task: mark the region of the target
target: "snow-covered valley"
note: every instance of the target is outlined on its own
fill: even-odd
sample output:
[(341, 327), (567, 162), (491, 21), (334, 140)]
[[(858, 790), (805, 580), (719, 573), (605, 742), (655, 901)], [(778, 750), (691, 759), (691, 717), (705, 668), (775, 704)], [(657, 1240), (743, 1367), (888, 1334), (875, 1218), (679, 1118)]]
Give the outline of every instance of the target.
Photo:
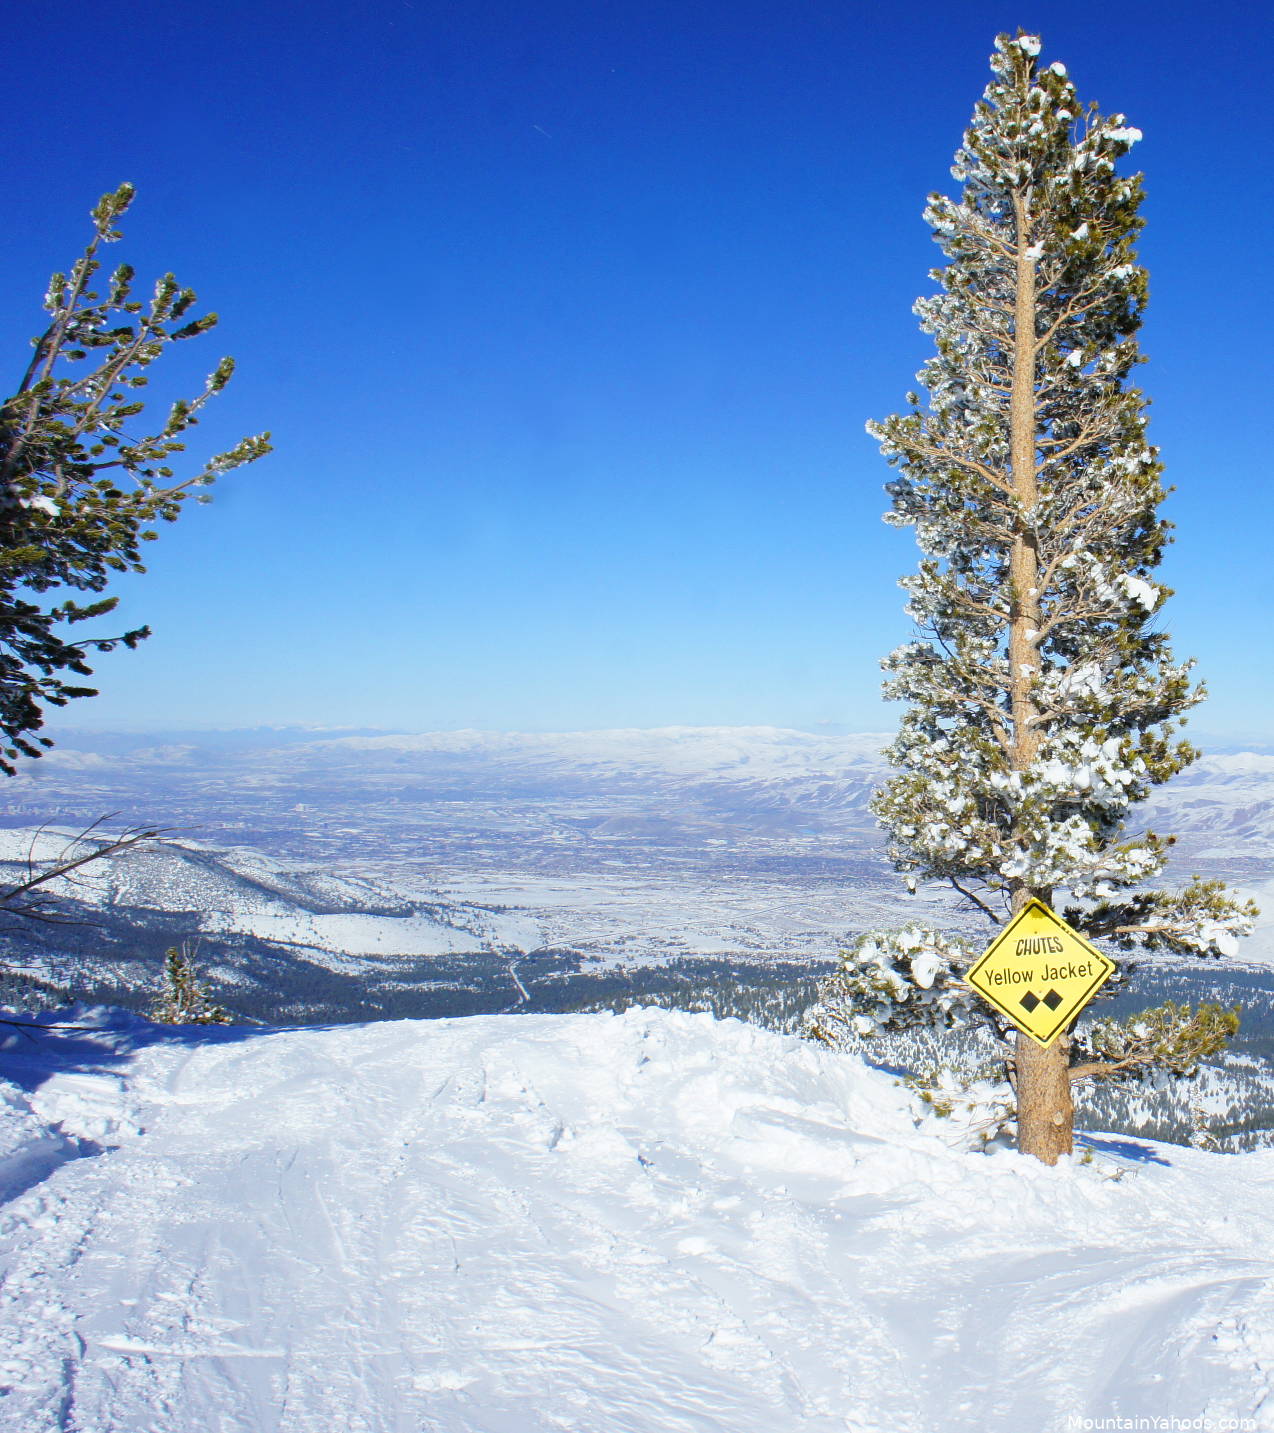
[[(168, 847), (134, 851), (67, 891), (76, 925), (0, 931), (7, 961), (81, 997), (117, 1002), (152, 981), (165, 946), (193, 939), (223, 1002), (246, 1016), (277, 1022), (566, 1008), (613, 993), (638, 999), (704, 975), (760, 984), (823, 971), (853, 933), (929, 914), (980, 933), (984, 926), (936, 888), (909, 899), (888, 867), (866, 802), (882, 773), (881, 736), (821, 736), (770, 729), (675, 728), (548, 735), (447, 733), (418, 736), (251, 733), (204, 739), (68, 738), (8, 782), (8, 830), (0, 830), (0, 872), (16, 878), (33, 839), (46, 852), (57, 845), (42, 824), (73, 832), (108, 810), (175, 830)], [(1208, 756), (1158, 795), (1146, 818), (1157, 830), (1179, 832), (1177, 871), (1223, 876), (1259, 897), (1274, 891), (1274, 757), (1243, 753)], [(1262, 924), (1237, 963), (1262, 968), (1274, 962), (1274, 924)]]
[(1157, 1426), (1274, 1429), (1274, 1262), (1268, 1238), (1274, 1150), (1232, 1156), (1090, 1136), (1091, 1159), (1048, 1168), (1010, 1153), (964, 1154), (912, 1122), (905, 1094), (889, 1076), (791, 1038), (704, 1016), (637, 1009), (621, 1016), (512, 1016), (285, 1031), (160, 1030), (123, 1015), (79, 1014), (86, 1029), (5, 1033), (3, 1114), (4, 1426), (28, 1433), (332, 1433), (941, 1433), (1076, 1429), (1083, 1419), (1176, 1418)]
[(879, 766), (879, 738), (821, 738), (769, 730), (674, 729), (529, 737), (472, 734), (249, 742), (229, 749), (178, 743), (100, 750), (61, 745), (9, 783), (11, 828), (0, 833), (0, 865), (15, 880), (32, 839), (46, 853), (57, 844), (36, 820), (70, 833), (107, 809), (178, 829), (168, 846), (132, 852), (68, 891), (79, 926), (7, 931), (9, 963), (89, 999), (124, 1000), (171, 942), (194, 938), (226, 1004), (246, 1015), (278, 1021), (497, 1011), (520, 1005), (558, 1010), (612, 988), (640, 993), (678, 963), (737, 963), (762, 980), (779, 968), (825, 968), (849, 930), (890, 918), (899, 890), (882, 861), (865, 803)]

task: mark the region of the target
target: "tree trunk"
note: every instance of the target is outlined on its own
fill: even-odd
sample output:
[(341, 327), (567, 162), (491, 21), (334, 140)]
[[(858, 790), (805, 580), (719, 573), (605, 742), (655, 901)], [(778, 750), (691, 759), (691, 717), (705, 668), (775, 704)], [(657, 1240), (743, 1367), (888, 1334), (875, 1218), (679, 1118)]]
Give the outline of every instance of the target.
[(1033, 1155), (1048, 1165), (1054, 1165), (1060, 1156), (1071, 1154), (1073, 1147), (1073, 1102), (1069, 1072), (1069, 1038), (1061, 1035), (1050, 1047), (1042, 1048), (1024, 1034), (1018, 1034), (1016, 1048), (1016, 1088), (1018, 1111), (1018, 1148), (1021, 1153)]
[[(1037, 502), (1036, 323), (1036, 260), (1031, 255), (1029, 193), (1014, 194), (1017, 242), (1012, 381), (1009, 415), (1011, 478), (1019, 508), (1010, 551), (1009, 693), (1013, 735), (1011, 766), (1016, 772), (1028, 769), (1036, 757), (1040, 741), (1033, 691), (1039, 668), (1040, 595), (1038, 589), (1039, 557), (1033, 527), (1023, 516)], [(1016, 1055), (1016, 1084), (1019, 1150), (1052, 1165), (1072, 1148), (1073, 1106), (1069, 1076), (1069, 1041), (1062, 1036), (1045, 1049), (1019, 1034)], [(1034, 890), (1023, 882), (1012, 883), (1014, 915), (1034, 897), (1050, 901), (1052, 893)]]

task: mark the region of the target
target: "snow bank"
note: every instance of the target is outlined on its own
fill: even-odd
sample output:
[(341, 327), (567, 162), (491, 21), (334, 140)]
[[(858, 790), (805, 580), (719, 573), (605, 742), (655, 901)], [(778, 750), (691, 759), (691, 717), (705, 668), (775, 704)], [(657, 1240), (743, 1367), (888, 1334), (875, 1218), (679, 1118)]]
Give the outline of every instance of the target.
[(901, 1090), (852, 1058), (710, 1017), (638, 1009), (621, 1016), (527, 1016), (281, 1031), (161, 1031), (129, 1016), (89, 1014), (90, 1031), (8, 1033), (1, 1126), (19, 1163), (0, 1225), (7, 1345), (1, 1364), (5, 1428), (93, 1433), (333, 1433), (933, 1433), (1067, 1428), (1069, 1419), (1126, 1416), (1247, 1418), (1274, 1428), (1274, 1289), (1268, 1234), (1274, 1153), (1233, 1156), (1097, 1139), (1098, 1163), (1048, 1168), (1014, 1155), (964, 1155), (913, 1129)]

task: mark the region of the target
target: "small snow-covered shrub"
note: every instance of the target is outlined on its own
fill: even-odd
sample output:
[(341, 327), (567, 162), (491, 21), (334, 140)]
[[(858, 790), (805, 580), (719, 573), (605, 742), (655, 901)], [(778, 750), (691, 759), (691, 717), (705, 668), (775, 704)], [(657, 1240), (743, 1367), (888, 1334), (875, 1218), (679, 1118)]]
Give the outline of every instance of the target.
[(914, 924), (890, 932), (869, 932), (840, 956), (838, 968), (820, 985), (818, 999), (807, 1015), (807, 1036), (836, 1049), (848, 1048), (859, 1038), (916, 1027), (947, 1027), (985, 1022), (989, 1013), (963, 981), (974, 955), (960, 940)]
[(1006, 1080), (988, 1077), (968, 1081), (948, 1070), (938, 1070), (926, 1077), (910, 1076), (903, 1082), (913, 1094), (912, 1111), (917, 1125), (957, 1148), (986, 1150), (992, 1147), (1007, 1147), (1016, 1131), (1016, 1098)]

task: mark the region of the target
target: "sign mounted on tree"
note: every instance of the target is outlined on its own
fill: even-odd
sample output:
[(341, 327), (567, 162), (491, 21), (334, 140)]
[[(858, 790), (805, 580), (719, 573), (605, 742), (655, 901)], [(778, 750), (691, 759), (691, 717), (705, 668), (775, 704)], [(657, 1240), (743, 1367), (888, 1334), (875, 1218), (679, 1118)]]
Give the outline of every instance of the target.
[(1116, 965), (1040, 900), (1032, 900), (1013, 918), (969, 971), (966, 984), (1040, 1046), (1048, 1047), (1084, 1007), (1115, 971)]

